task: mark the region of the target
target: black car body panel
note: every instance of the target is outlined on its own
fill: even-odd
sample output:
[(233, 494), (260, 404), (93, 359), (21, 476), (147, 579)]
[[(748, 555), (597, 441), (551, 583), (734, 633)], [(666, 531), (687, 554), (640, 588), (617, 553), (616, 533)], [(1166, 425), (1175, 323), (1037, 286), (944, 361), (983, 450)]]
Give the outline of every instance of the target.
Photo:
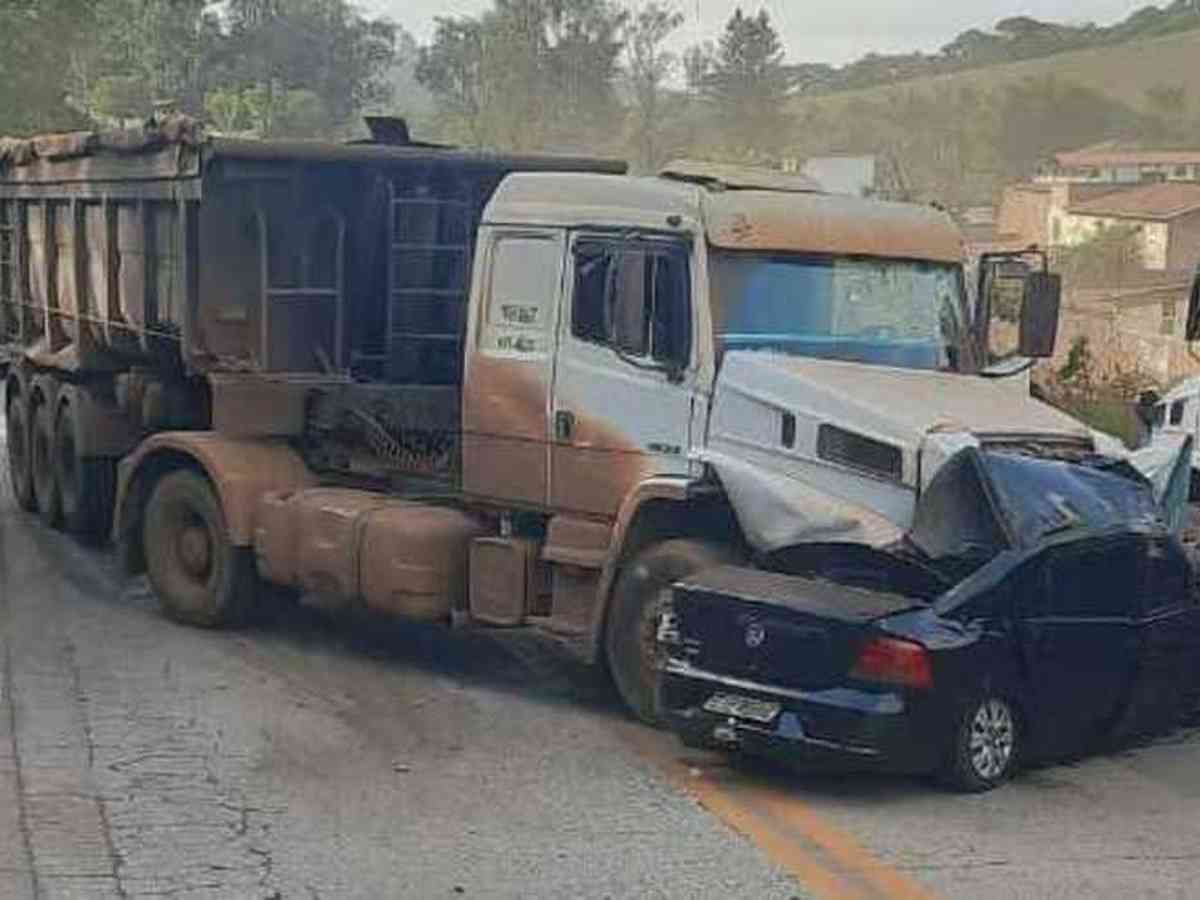
[[(1055, 756), (1080, 750), (1097, 738), (1161, 727), (1169, 723), (1195, 681), (1200, 652), (1200, 617), (1187, 558), (1168, 528), (1148, 483), (1130, 468), (1098, 460), (1067, 462), (968, 448), (947, 463), (924, 494), (908, 537), (891, 555), (937, 575), (947, 587), (932, 597), (920, 589), (898, 593), (889, 574), (870, 587), (868, 554), (861, 554), (839, 574), (812, 564), (787, 575), (730, 567), (700, 573), (677, 585), (659, 635), (665, 659), (660, 702), (666, 718), (687, 740), (808, 763), (825, 762), (908, 771), (930, 771), (944, 764), (964, 705), (986, 692), (1010, 698), (1020, 717), (1025, 756)], [(852, 674), (863, 646), (880, 637), (912, 642), (926, 649), (933, 687), (875, 683)]]

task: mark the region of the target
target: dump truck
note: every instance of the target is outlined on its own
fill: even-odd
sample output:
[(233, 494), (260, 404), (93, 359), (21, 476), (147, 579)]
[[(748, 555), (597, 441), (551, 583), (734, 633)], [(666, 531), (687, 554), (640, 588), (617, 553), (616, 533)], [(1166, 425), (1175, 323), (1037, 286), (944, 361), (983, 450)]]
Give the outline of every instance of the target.
[[(961, 237), (950, 217), (934, 208), (828, 195), (804, 178), (684, 161), (652, 177), (633, 177), (606, 160), (497, 156), (430, 146), (226, 140), (169, 120), (139, 135), (64, 135), (0, 143), (0, 337), (10, 362), (6, 383), (9, 471), (18, 501), (52, 527), (112, 538), (129, 573), (145, 572), (167, 615), (202, 627), (234, 624), (255, 611), (270, 584), (331, 605), (471, 627), (538, 630), (609, 670), (623, 700), (642, 718), (654, 719), (658, 684), (657, 609), (670, 583), (724, 562), (787, 570), (804, 547), (829, 562), (900, 539), (937, 468), (966, 445), (1066, 458), (1095, 451), (1087, 428), (1029, 395), (1028, 364), (1052, 351), (1058, 299), (1054, 276), (1030, 270), (1016, 299), (994, 304), (966, 291)], [(1003, 333), (1014, 347), (997, 354), (992, 338)]]

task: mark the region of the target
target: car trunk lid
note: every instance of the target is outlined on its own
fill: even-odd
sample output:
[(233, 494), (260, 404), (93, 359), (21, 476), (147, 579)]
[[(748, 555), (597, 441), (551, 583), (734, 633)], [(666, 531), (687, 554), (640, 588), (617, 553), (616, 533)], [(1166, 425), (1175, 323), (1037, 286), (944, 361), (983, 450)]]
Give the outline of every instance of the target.
[(840, 682), (853, 665), (858, 650), (872, 630), (871, 623), (891, 614), (925, 605), (912, 598), (813, 579), (735, 567), (723, 567), (698, 574), (675, 586), (672, 605), (677, 632), (666, 652), (693, 667), (717, 675), (797, 689), (825, 687)]

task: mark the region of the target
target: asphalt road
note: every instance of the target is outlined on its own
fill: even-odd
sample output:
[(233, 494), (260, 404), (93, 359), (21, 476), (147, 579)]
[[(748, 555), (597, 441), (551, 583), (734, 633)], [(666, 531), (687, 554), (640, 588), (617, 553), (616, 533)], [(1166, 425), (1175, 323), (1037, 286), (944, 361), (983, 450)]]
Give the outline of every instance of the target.
[(162, 619), (143, 582), (125, 583), (109, 553), (79, 546), (17, 510), (0, 484), (0, 898), (117, 897), (247, 898), (434, 897), (1063, 897), (1196, 896), (1200, 876), (1200, 731), (1180, 731), (1142, 747), (1030, 772), (990, 795), (962, 798), (917, 779), (791, 775), (686, 752), (672, 738), (627, 722), (604, 683), (533, 640), (369, 621), (347, 622), (307, 608), (285, 610), (271, 622), (240, 633), (204, 632)]

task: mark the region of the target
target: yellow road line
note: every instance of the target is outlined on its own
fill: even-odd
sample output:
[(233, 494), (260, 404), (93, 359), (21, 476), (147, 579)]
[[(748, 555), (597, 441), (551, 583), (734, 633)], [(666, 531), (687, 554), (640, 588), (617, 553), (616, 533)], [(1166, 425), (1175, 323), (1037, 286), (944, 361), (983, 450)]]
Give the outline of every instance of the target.
[(849, 835), (829, 823), (801, 799), (751, 775), (695, 769), (687, 763), (684, 752), (672, 736), (622, 722), (621, 734), (637, 751), (663, 771), (669, 779), (725, 823), (760, 847), (774, 861), (818, 898), (865, 900), (892, 898), (899, 900), (932, 900), (936, 894), (873, 855)]

